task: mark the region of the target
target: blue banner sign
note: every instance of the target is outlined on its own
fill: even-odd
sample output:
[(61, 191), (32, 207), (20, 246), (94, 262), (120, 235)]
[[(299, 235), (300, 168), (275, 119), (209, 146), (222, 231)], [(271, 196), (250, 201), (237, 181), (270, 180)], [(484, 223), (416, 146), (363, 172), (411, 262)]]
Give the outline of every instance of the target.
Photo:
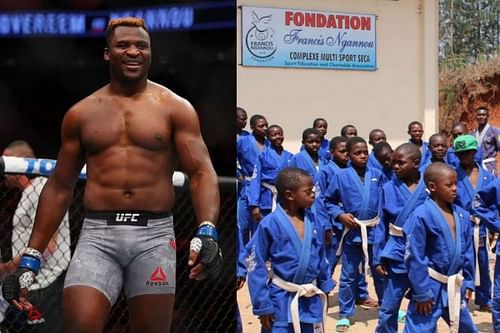
[(235, 26), (234, 3), (230, 2), (222, 2), (218, 3), (182, 4), (155, 7), (149, 7), (129, 9), (113, 9), (105, 11), (50, 11), (12, 12), (0, 12), (0, 37), (101, 37), (105, 35), (105, 31), (109, 20), (120, 17), (140, 17), (144, 19), (149, 31), (196, 30), (231, 28)]
[(308, 68), (327, 69), (376, 70), (376, 15), (352, 13), (326, 12), (310, 10), (269, 8), (263, 7), (243, 7), (242, 8), (242, 66)]

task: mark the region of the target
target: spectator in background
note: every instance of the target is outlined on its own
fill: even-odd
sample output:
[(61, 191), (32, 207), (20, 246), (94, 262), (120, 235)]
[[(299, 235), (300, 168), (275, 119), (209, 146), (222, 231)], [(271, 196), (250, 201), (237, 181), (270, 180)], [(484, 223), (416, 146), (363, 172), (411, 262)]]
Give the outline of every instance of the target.
[[(62, 295), (65, 273), (68, 267), (70, 259), (70, 235), (68, 214), (66, 213), (58, 230), (51, 239), (42, 257), (42, 267), (35, 281), (29, 288), (28, 296), (33, 307), (28, 313), (17, 310), (14, 306), (10, 306), (5, 314), (6, 325), (9, 332), (54, 333), (63, 332), (61, 317), (62, 313)], [(39, 177), (31, 178), (25, 175), (7, 175), (4, 182), (8, 187), (22, 189), (22, 195), (12, 220), (13, 225), (12, 240), (12, 254), (16, 258), (23, 254), (28, 242), (32, 229), (40, 192), (47, 181), (46, 177)], [(18, 140), (9, 144), (3, 152), (3, 156), (28, 157), (36, 157), (28, 142)]]
[(500, 149), (500, 129), (493, 126), (488, 123), (489, 115), (489, 111), (486, 107), (481, 107), (476, 110), (476, 119), (478, 127), (471, 133), (475, 136), (482, 153), (482, 166), (495, 175), (497, 174), (496, 165), (496, 159), (497, 153)]

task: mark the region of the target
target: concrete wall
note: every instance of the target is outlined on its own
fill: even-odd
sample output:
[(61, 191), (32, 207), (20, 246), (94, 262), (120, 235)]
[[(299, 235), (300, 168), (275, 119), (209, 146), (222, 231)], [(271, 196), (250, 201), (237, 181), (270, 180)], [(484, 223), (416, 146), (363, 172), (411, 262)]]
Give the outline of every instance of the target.
[(282, 68), (241, 67), (241, 10), (238, 9), (237, 57), (237, 105), (246, 109), (249, 115), (257, 113), (265, 115), (270, 123), (277, 123), (283, 126), (285, 131), (285, 147), (294, 153), (299, 148), (302, 130), (312, 126), (313, 118), (324, 117), (329, 123), (328, 138), (338, 135), (342, 126), (350, 122), (358, 128), (359, 135), (367, 138), (369, 130), (380, 127), (385, 130), (390, 143), (394, 146), (407, 140), (407, 126), (410, 121), (419, 120), (424, 124), (425, 138), (437, 130), (438, 90), (437, 44), (438, 38), (438, 2), (418, 0), (335, 0), (318, 0), (314, 1), (298, 0), (278, 0), (271, 3), (266, 0), (238, 0), (238, 5), (319, 10), (326, 11), (374, 14), (378, 16), (376, 37), (377, 43), (377, 71), (367, 71)]

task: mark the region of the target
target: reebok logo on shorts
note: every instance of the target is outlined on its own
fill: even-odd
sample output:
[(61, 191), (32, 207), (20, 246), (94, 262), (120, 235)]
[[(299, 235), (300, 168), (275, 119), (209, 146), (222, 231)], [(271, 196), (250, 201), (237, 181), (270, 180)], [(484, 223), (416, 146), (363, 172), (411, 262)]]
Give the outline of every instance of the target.
[(149, 281), (146, 281), (145, 285), (148, 286), (164, 286), (169, 285), (167, 275), (164, 271), (161, 266), (158, 266), (153, 272), (150, 277)]

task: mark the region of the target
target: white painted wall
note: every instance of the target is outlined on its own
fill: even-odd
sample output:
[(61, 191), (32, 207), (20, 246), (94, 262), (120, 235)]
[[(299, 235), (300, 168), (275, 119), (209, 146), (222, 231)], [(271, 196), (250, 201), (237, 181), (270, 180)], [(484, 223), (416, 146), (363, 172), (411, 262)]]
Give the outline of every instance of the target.
[(383, 128), (393, 148), (408, 139), (407, 126), (410, 121), (417, 120), (423, 122), (426, 139), (437, 130), (438, 100), (438, 73), (437, 60), (438, 26), (438, 1), (430, 0), (335, 0), (276, 0), (271, 3), (267, 0), (238, 0), (238, 5), (319, 10), (323, 11), (346, 12), (378, 15), (376, 36), (377, 42), (377, 71), (369, 71), (281, 68), (241, 67), (241, 10), (238, 8), (237, 57), (238, 61), (237, 76), (237, 105), (246, 109), (249, 116), (256, 113), (265, 115), (269, 122), (283, 125), (285, 132), (285, 147), (294, 153), (299, 148), (302, 130), (312, 126), (313, 118), (322, 117), (329, 122), (328, 139), (339, 134), (342, 126), (350, 122), (357, 127), (359, 134), (367, 139), (369, 131), (374, 128)]

